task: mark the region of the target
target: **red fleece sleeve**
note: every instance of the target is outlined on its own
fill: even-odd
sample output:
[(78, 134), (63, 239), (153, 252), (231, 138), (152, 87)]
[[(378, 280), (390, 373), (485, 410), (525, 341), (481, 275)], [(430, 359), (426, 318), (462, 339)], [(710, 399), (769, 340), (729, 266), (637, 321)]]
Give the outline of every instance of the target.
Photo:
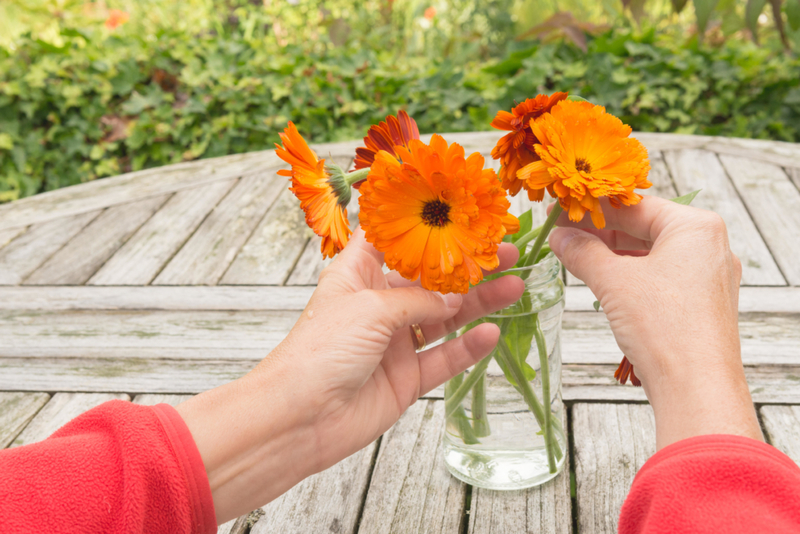
[(83, 414), (61, 428), (46, 440), (31, 445), (0, 451), (0, 530), (4, 533), (162, 533), (215, 533), (217, 527), (210, 487), (200, 455), (188, 429), (175, 409), (165, 404), (149, 407), (121, 401), (109, 401)]
[(762, 533), (779, 534), (800, 532), (800, 469), (790, 458), (773, 447), (752, 439), (727, 435), (709, 435), (684, 440), (664, 448), (649, 459), (636, 476), (630, 492), (622, 508), (619, 523), (619, 534), (692, 533)]

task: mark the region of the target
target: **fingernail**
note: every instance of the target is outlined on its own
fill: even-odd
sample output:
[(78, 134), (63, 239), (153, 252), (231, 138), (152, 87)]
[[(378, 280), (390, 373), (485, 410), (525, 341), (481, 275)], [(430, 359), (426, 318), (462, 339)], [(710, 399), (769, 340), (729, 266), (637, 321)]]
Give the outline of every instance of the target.
[(446, 294), (440, 294), (447, 307), (453, 308), (460, 307), (462, 303), (463, 299), (462, 300), (462, 295), (454, 293), (450, 293)]
[(560, 259), (563, 251), (569, 242), (582, 232), (581, 230), (572, 228), (555, 228), (549, 238), (549, 243), (552, 250)]

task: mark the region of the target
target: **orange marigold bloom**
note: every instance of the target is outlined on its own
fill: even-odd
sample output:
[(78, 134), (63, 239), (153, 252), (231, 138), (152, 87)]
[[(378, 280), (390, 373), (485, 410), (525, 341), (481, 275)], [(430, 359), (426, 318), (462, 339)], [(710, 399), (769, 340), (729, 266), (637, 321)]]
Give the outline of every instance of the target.
[(283, 146), (276, 144), (276, 155), (291, 165), (291, 170), (278, 170), (279, 175), (290, 177), (292, 184), (291, 190), (300, 201), (300, 205), (305, 213), (306, 223), (318, 235), (322, 237), (321, 252), (325, 258), (332, 257), (343, 249), (352, 233), (348, 222), (346, 206), (349, 197), (340, 189), (334, 188), (331, 181), (331, 175), (326, 171), (324, 159), (320, 160), (300, 135), (293, 123), (289, 122), (288, 126), (280, 136)]
[(440, 135), (434, 135), (429, 146), (418, 140), (411, 140), (406, 147), (395, 146), (395, 153), (381, 151), (376, 155), (366, 182), (361, 187), (359, 219), (367, 240), (384, 253), (386, 265), (411, 281), (420, 278), (422, 287), (444, 293), (466, 293), (470, 286), (483, 280), (483, 269), (489, 270), (498, 267), (497, 249), (504, 235), (518, 231), (519, 223), (508, 211), (510, 204), (493, 169), (484, 169), (484, 158), (476, 152), (465, 159), (464, 149), (455, 143), (449, 145)]
[[(420, 138), (420, 134), (416, 123), (406, 112), (401, 110), (397, 116), (387, 116), (386, 121), (370, 127), (367, 135), (364, 139), (365, 146), (356, 149), (355, 170), (371, 167), (377, 153), (382, 150), (396, 155), (395, 147), (399, 146), (408, 148), (408, 144), (411, 140)], [(353, 186), (358, 189), (363, 182), (358, 182)]]
[(633, 366), (624, 355), (623, 358), (614, 375), (621, 385), (625, 385), (629, 377), (633, 386), (641, 387), (641, 382), (635, 375)]
[(604, 107), (585, 102), (562, 101), (547, 114), (532, 123), (532, 132), (541, 143), (534, 147), (541, 160), (527, 164), (517, 173), (517, 177), (526, 181), (527, 189), (542, 192), (546, 187), (552, 196), (559, 199), (562, 208), (568, 212), (571, 221), (580, 221), (588, 210), (596, 228), (604, 228), (605, 221), (599, 201), (599, 197), (608, 197), (613, 207), (636, 204), (643, 198), (634, 189), (645, 189), (652, 185), (647, 179), (650, 167), (646, 149), (637, 139), (630, 138), (631, 128), (606, 111)]
[(126, 23), (129, 19), (129, 15), (127, 12), (115, 9), (110, 10), (107, 18), (105, 22), (105, 26), (109, 29), (115, 29), (120, 26)]
[[(519, 192), (525, 182), (517, 179), (517, 171), (526, 165), (540, 159), (533, 148), (539, 142), (531, 130), (530, 123), (544, 114), (549, 112), (557, 103), (567, 98), (568, 93), (562, 92), (557, 92), (549, 96), (541, 94), (534, 98), (528, 99), (514, 107), (510, 113), (503, 110), (499, 111), (491, 124), (493, 128), (512, 132), (502, 137), (492, 151), (492, 158), (501, 160), (500, 177), (504, 186), (513, 197)], [(543, 191), (528, 190), (529, 200), (543, 200)]]

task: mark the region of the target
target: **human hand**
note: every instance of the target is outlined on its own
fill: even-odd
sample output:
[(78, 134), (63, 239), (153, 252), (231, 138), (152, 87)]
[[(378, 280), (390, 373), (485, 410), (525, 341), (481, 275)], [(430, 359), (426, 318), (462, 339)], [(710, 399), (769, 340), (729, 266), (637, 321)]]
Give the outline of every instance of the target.
[(730, 249), (725, 224), (718, 214), (645, 195), (640, 204), (615, 210), (602, 200), (607, 226), (602, 230), (595, 229), (587, 218), (580, 223), (571, 223), (563, 213), (550, 237), (551, 248), (569, 271), (586, 283), (600, 302), (619, 346), (633, 366), (655, 411), (658, 448), (688, 437), (705, 434), (737, 434), (763, 440), (742, 367), (738, 329), (738, 293), (742, 266)]
[[(224, 521), (269, 502), (307, 476), (325, 469), (369, 444), (389, 428), (417, 398), (488, 355), (497, 343), (500, 329), (494, 324), (483, 324), (452, 340), (417, 354), (409, 325), (420, 324), (428, 344), (476, 319), (510, 305), (520, 297), (524, 285), (520, 277), (504, 277), (476, 286), (466, 295), (442, 295), (425, 290), (391, 273), (385, 277), (382, 271), (383, 256), (364, 240), (363, 231), (358, 230), (342, 253), (321, 273), (319, 284), (302, 315), (285, 340), (248, 375), (232, 383), (200, 395), (177, 407), (196, 441), (210, 479), (218, 521)], [(500, 270), (513, 266), (518, 257), (517, 248), (510, 244), (499, 247)]]

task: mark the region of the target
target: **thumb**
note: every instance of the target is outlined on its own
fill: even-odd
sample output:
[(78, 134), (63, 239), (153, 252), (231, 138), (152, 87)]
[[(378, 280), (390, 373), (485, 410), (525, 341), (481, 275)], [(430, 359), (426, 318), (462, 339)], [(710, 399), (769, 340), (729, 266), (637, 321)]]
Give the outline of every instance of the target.
[(614, 269), (618, 269), (619, 257), (610, 250), (600, 238), (592, 234), (576, 228), (562, 227), (553, 230), (549, 238), (550, 247), (568, 271), (587, 284), (596, 296), (600, 296), (597, 291), (602, 282)]

